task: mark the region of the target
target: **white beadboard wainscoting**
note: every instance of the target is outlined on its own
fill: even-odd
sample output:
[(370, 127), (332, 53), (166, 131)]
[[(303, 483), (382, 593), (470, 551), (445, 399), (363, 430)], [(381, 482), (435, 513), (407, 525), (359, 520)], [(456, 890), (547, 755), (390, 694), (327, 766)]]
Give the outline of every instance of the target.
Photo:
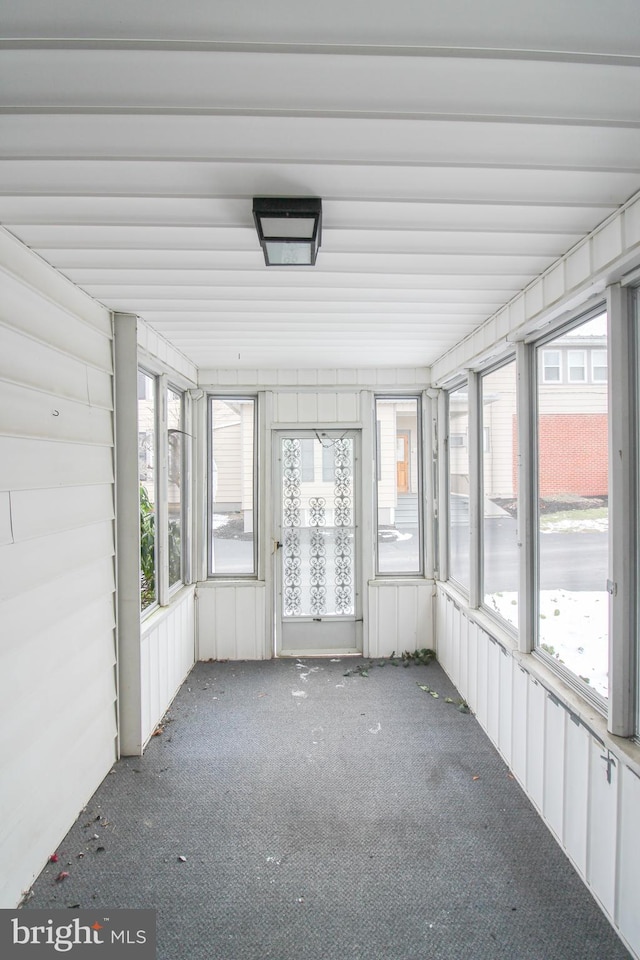
[(368, 608), (369, 612), (368, 633), (368, 652), (365, 644), (365, 654), (371, 657), (389, 657), (393, 653), (399, 654), (405, 651), (434, 647), (433, 626), (433, 580), (399, 580), (371, 580), (368, 585)]
[(141, 633), (141, 706), (143, 739), (145, 743), (149, 740), (176, 693), (195, 662), (195, 604), (194, 600), (195, 586), (183, 587), (172, 597), (168, 606), (159, 609), (142, 622)]
[(0, 827), (0, 908), (14, 908), (116, 759), (116, 676), (114, 538), (112, 340), (110, 315), (5, 232), (0, 230), (0, 624), (2, 778)]
[(266, 627), (266, 584), (261, 581), (248, 581), (206, 582), (198, 584), (197, 595), (198, 659), (203, 660), (215, 659), (252, 660), (268, 659), (272, 656), (271, 643)]
[(640, 773), (634, 744), (607, 735), (604, 720), (585, 703), (580, 707), (577, 696), (553, 681), (531, 655), (518, 654), (489, 634), (442, 585), (437, 586), (436, 627), (438, 659), (562, 848), (634, 956), (640, 956)]

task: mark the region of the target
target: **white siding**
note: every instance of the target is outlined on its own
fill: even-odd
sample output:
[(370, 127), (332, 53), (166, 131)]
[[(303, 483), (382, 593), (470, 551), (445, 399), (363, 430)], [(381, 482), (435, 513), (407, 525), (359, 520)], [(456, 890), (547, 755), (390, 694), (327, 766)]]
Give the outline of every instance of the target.
[(434, 646), (433, 633), (432, 594), (433, 586), (431, 581), (369, 581), (369, 642), (368, 657), (389, 657), (395, 650), (396, 654)]
[(0, 275), (0, 564), (0, 673), (3, 683), (0, 730), (3, 781), (0, 850), (3, 869), (0, 884), (0, 907), (15, 906), (116, 758), (113, 455), (111, 328), (108, 312), (80, 294), (4, 233), (0, 238), (4, 266)]
[(195, 608), (194, 599), (195, 587), (191, 586), (180, 591), (172, 600), (170, 605), (150, 617), (143, 625), (141, 640), (141, 726), (143, 744), (148, 741), (194, 663)]
[[(461, 692), (467, 687), (466, 698), (477, 718), (497, 748), (625, 943), (640, 956), (640, 915), (638, 893), (640, 886), (640, 849), (637, 812), (640, 807), (640, 781), (637, 771), (632, 770), (622, 749), (614, 749), (613, 741), (605, 746), (583, 717), (578, 718), (571, 704), (550, 693), (527, 665), (531, 658), (515, 653), (490, 640), (486, 631), (473, 622), (442, 586), (438, 586), (436, 605), (437, 650), (440, 663)], [(473, 691), (473, 673), (477, 682), (477, 703)], [(614, 759), (607, 776), (607, 754)], [(597, 716), (589, 715), (589, 724), (597, 724)]]
[(198, 656), (199, 660), (218, 659), (247, 660), (267, 659), (272, 656), (266, 636), (265, 586), (263, 582), (249, 581), (200, 584), (198, 588)]

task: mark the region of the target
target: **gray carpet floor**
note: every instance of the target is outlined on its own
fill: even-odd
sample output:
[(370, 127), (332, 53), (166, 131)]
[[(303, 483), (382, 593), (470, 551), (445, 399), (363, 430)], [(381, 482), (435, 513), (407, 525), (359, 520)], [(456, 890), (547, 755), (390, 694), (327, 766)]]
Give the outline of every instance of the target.
[[(118, 761), (61, 844), (59, 863), (46, 866), (24, 908), (156, 907), (159, 960), (517, 960), (621, 960), (630, 956), (474, 718), (445, 699), (459, 696), (438, 665), (372, 666), (362, 675), (366, 660), (311, 660), (196, 664), (143, 757)], [(54, 882), (62, 866), (70, 875), (62, 882)]]

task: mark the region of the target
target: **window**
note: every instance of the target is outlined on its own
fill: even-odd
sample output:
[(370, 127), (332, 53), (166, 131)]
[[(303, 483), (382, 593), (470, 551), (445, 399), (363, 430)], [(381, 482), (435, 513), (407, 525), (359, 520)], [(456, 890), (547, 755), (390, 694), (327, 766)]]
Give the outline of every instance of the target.
[(591, 378), (594, 383), (603, 382), (607, 382), (608, 377), (607, 364), (607, 350), (591, 350)]
[(256, 400), (251, 398), (211, 397), (209, 413), (209, 544), (209, 574), (213, 576), (251, 576), (256, 574), (255, 507), (256, 447)]
[(140, 370), (138, 376), (138, 451), (139, 473), (140, 515), (140, 576), (141, 608), (143, 612), (157, 601), (157, 556), (156, 533), (157, 476), (156, 463), (156, 433), (157, 429), (156, 406), (157, 382), (155, 378)]
[(556, 382), (560, 382), (561, 378), (560, 350), (544, 350), (542, 354), (542, 379), (544, 383)]
[(449, 576), (469, 591), (470, 577), (469, 474), (468, 435), (469, 411), (468, 386), (465, 384), (449, 393), (448, 402), (448, 437), (462, 438), (462, 442), (449, 443), (448, 472), (449, 489), (448, 494), (449, 516)]
[(167, 427), (168, 481), (168, 583), (170, 588), (182, 582), (184, 578), (183, 567), (184, 543), (183, 545), (184, 483), (184, 458), (185, 444), (183, 395), (171, 388), (167, 389)]
[(376, 458), (378, 473), (376, 486), (377, 508), (377, 573), (389, 575), (418, 575), (422, 572), (421, 519), (422, 512), (421, 455), (421, 421), (418, 397), (376, 398), (377, 447)]
[[(586, 383), (567, 394), (547, 388), (545, 373), (550, 355), (558, 355), (558, 349), (538, 348), (539, 379), (537, 405), (537, 494), (538, 498), (537, 543), (538, 571), (537, 607), (538, 623), (537, 649), (576, 681), (602, 698), (608, 694), (608, 595), (606, 591), (608, 567), (608, 403), (606, 383)], [(598, 338), (600, 360), (606, 359), (607, 317), (603, 314), (563, 332), (561, 339), (568, 347), (569, 371), (585, 370), (584, 350), (571, 350), (571, 339)]]
[(586, 362), (585, 357), (586, 355), (584, 350), (568, 350), (567, 354), (568, 372), (568, 380), (573, 383), (578, 382), (586, 382)]
[(484, 604), (514, 627), (518, 625), (519, 552), (517, 533), (517, 433), (516, 402), (516, 364), (514, 360), (480, 377), (483, 437), (482, 484), (482, 576)]

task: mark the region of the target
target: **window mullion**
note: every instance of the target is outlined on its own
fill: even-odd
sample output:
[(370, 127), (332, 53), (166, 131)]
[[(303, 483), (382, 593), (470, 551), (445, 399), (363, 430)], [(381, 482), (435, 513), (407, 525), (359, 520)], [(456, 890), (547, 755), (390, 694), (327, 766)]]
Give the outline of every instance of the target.
[(608, 588), (610, 593), (609, 636), (609, 692), (608, 725), (610, 732), (619, 736), (631, 736), (635, 731), (634, 701), (635, 685), (634, 667), (635, 657), (634, 643), (636, 626), (636, 571), (637, 553), (636, 482), (637, 442), (634, 432), (634, 418), (628, 414), (635, 406), (634, 370), (636, 357), (629, 291), (617, 284), (608, 288), (609, 396), (609, 561), (610, 577)]
[(521, 652), (530, 653), (535, 646), (536, 600), (537, 592), (535, 506), (536, 500), (535, 463), (536, 451), (535, 426), (536, 420), (534, 378), (533, 348), (525, 342), (517, 342), (516, 347), (517, 381), (517, 405), (518, 459), (517, 473), (519, 572), (518, 643)]
[(167, 376), (163, 374), (157, 378), (157, 407), (156, 430), (157, 481), (156, 530), (157, 566), (156, 574), (158, 603), (162, 606), (167, 604), (169, 591), (168, 550), (168, 442), (167, 419), (167, 389), (168, 383)]
[(469, 469), (469, 535), (470, 539), (469, 598), (470, 607), (475, 608), (480, 607), (481, 597), (481, 532), (482, 502), (481, 461), (481, 420), (479, 390), (479, 375), (469, 370), (468, 379), (469, 419), (468, 437)]

